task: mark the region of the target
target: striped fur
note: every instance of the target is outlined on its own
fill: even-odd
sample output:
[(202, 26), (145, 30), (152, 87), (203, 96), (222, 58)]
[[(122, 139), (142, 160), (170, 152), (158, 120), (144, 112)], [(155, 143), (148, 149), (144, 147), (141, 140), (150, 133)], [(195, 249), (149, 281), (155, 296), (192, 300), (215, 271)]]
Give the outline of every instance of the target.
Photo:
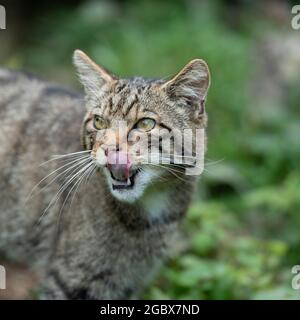
[[(75, 197), (67, 197), (72, 185), (65, 189), (56, 203), (43, 213), (63, 183), (62, 175), (45, 188), (49, 178), (38, 185), (28, 201), (28, 195), (34, 186), (48, 174), (63, 164), (59, 161), (52, 161), (40, 167), (52, 155), (91, 150), (96, 154), (100, 145), (99, 137), (90, 126), (95, 112), (105, 116), (113, 127), (118, 119), (133, 123), (150, 112), (156, 115), (161, 127), (169, 128), (206, 127), (206, 116), (201, 101), (205, 99), (209, 81), (205, 85), (205, 94), (197, 102), (194, 95), (197, 90), (195, 86), (188, 90), (180, 86), (190, 85), (189, 81), (178, 83), (178, 76), (174, 81), (146, 80), (142, 78), (118, 79), (94, 63), (81, 52), (77, 51), (74, 60), (85, 89), (85, 96), (66, 88), (23, 74), (0, 69), (0, 228), (0, 256), (26, 264), (34, 271), (40, 280), (41, 299), (119, 299), (137, 297), (162, 261), (175, 237), (179, 222), (184, 215), (190, 202), (196, 182), (194, 177), (180, 179), (161, 168), (157, 171), (165, 180), (152, 178), (139, 198), (131, 203), (120, 201), (110, 193), (105, 176), (100, 168), (95, 169), (91, 174), (87, 183), (78, 190)], [(178, 88), (177, 93), (184, 92), (185, 98), (174, 99), (174, 85)], [(186, 97), (192, 92), (192, 96), (187, 104)]]

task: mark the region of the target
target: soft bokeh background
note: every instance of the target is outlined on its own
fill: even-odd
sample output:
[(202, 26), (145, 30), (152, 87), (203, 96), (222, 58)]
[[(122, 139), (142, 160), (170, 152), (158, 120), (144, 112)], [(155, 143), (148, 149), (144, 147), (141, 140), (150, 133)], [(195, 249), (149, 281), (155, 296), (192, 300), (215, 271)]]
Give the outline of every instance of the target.
[(96, 60), (117, 74), (123, 76), (141, 75), (152, 77), (165, 77), (174, 74), (190, 60), (199, 56), (207, 61), (211, 69), (212, 83), (207, 104), (209, 117), (207, 165), (199, 185), (199, 189), (184, 225), (182, 238), (173, 257), (160, 273), (146, 294), (146, 298), (213, 299), (254, 299), (267, 298), (300, 299), (300, 291), (291, 289), (292, 266), (300, 263), (300, 124), (299, 120), (300, 80), (300, 32), (291, 28), (291, 7), (297, 1), (251, 1), (247, 0), (221, 1), (172, 0), (168, 1), (78, 1), (10, 1), (0, 1), (7, 9), (7, 30), (0, 32), (0, 64), (13, 69), (25, 69), (51, 80), (79, 88), (71, 62), (71, 54), (76, 47), (84, 50)]

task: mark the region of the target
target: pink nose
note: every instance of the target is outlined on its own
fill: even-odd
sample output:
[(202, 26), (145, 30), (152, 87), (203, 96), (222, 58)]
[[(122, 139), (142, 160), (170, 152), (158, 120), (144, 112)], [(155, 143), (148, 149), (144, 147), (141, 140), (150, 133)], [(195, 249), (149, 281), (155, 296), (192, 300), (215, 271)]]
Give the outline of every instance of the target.
[(116, 151), (112, 150), (114, 151), (108, 151), (107, 154), (107, 165), (110, 170), (115, 178), (119, 180), (126, 180), (130, 177), (131, 173), (132, 163), (130, 159), (128, 154), (122, 151)]

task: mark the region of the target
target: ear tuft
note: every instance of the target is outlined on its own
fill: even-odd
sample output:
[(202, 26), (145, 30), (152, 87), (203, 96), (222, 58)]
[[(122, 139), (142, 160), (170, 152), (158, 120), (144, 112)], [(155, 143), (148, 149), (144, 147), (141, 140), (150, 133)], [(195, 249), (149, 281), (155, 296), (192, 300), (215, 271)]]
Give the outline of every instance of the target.
[(106, 85), (110, 86), (116, 79), (115, 77), (102, 67), (97, 64), (82, 51), (78, 49), (74, 51), (73, 58), (73, 62), (77, 70), (80, 80), (84, 87), (87, 95), (96, 94), (98, 91), (103, 90), (104, 86)]
[(207, 93), (210, 83), (210, 75), (208, 67), (205, 61), (201, 59), (196, 59), (191, 61), (174, 77), (169, 81), (164, 84), (163, 87), (171, 99), (176, 99), (190, 105), (202, 106), (202, 105), (206, 99)]

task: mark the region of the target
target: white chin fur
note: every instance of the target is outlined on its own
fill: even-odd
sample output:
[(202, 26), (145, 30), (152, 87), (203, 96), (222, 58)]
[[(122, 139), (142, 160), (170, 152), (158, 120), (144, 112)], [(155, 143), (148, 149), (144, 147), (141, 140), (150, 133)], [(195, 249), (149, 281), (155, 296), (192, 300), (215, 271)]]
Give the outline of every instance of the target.
[(107, 181), (110, 191), (114, 197), (120, 201), (129, 203), (133, 203), (136, 201), (143, 195), (146, 188), (154, 178), (155, 177), (155, 173), (150, 169), (142, 169), (144, 170), (138, 172), (135, 178), (134, 184), (132, 188), (130, 189), (113, 189), (112, 184), (112, 179), (108, 170), (106, 169), (104, 170), (106, 177)]

